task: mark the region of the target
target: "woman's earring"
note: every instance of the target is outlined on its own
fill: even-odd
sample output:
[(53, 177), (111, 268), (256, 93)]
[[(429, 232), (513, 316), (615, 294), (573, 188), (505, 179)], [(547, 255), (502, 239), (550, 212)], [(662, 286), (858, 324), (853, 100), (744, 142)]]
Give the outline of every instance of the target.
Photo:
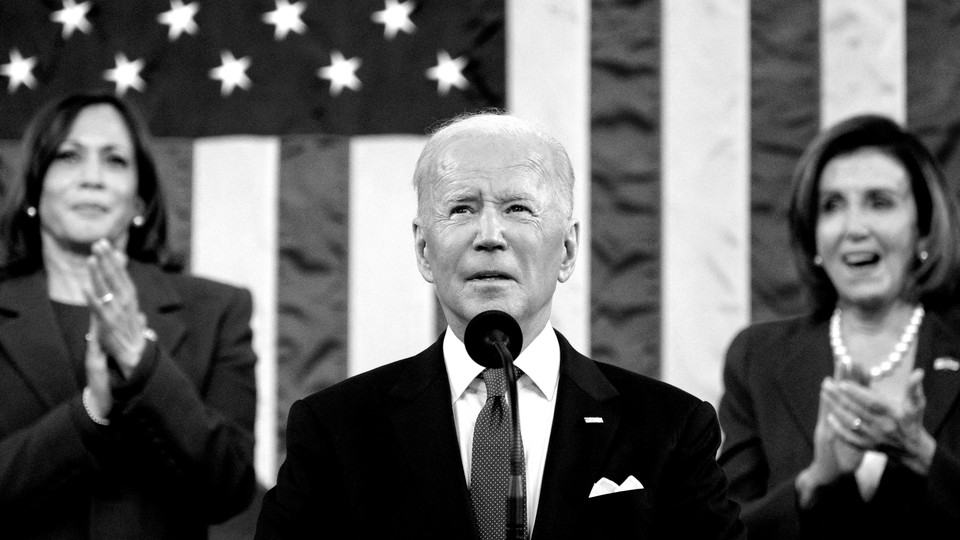
[(143, 226), (145, 222), (145, 218), (141, 215), (137, 214), (139, 215), (134, 216), (132, 220), (132, 223), (134, 227), (139, 227)]
[(823, 261), (822, 257), (818, 254), (813, 257), (813, 264), (818, 267), (822, 266), (823, 262)]
[(25, 213), (31, 218), (36, 217), (37, 213), (37, 211), (36, 207), (32, 206), (28, 206), (26, 209)]
[(929, 255), (927, 251), (925, 250), (921, 250), (918, 254), (918, 258), (919, 258), (921, 262), (926, 261)]

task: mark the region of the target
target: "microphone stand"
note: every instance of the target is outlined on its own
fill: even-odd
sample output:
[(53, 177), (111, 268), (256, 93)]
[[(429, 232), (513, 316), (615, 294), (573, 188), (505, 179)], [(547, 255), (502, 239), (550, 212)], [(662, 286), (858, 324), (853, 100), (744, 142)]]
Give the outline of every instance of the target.
[(501, 330), (494, 330), (491, 341), (495, 346), (502, 361), (510, 404), (512, 432), (509, 465), (509, 474), (507, 492), (507, 509), (506, 540), (525, 540), (523, 516), (524, 512), (524, 488), (522, 468), (524, 456), (522, 452), (518, 410), (519, 406), (518, 400), (516, 374), (512, 356), (505, 343), (509, 339)]

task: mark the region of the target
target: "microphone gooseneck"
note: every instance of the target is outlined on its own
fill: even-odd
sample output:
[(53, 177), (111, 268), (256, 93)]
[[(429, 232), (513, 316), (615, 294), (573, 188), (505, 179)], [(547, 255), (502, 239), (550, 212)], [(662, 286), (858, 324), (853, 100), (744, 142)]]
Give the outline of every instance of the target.
[(499, 310), (488, 310), (477, 315), (467, 325), (464, 335), (464, 342), (467, 352), (474, 361), (486, 368), (503, 368), (509, 398), (512, 426), (507, 495), (507, 511), (506, 540), (524, 540), (526, 535), (523, 521), (524, 507), (522, 468), (523, 460), (519, 422), (516, 372), (513, 363), (514, 359), (522, 351), (523, 337), (519, 324), (511, 315)]

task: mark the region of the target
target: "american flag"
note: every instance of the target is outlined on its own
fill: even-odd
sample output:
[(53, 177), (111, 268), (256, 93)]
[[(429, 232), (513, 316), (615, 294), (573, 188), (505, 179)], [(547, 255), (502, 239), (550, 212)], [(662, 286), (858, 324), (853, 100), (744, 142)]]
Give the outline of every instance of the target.
[(458, 113), (494, 105), (539, 123), (565, 143), (577, 170), (576, 212), (583, 222), (581, 251), (573, 281), (559, 286), (553, 322), (578, 348), (594, 357), (669, 381), (717, 404), (723, 353), (733, 334), (748, 323), (803, 311), (804, 301), (791, 265), (784, 215), (790, 173), (803, 148), (820, 128), (859, 111), (885, 112), (918, 133), (944, 162), (952, 181), (960, 174), (960, 5), (934, 0), (414, 0), (49, 0), (0, 3), (0, 107), (0, 155), (9, 170), (16, 167), (23, 124), (43, 101), (75, 89), (98, 89), (119, 93), (140, 107), (148, 118), (173, 213), (172, 238), (193, 272), (249, 287), (254, 292), (259, 394), (257, 468), (264, 485), (275, 482), (286, 410), (293, 400), (358, 372), (417, 352), (435, 339), (443, 325), (432, 291), (415, 270), (410, 222), (416, 209), (410, 176), (428, 127)]

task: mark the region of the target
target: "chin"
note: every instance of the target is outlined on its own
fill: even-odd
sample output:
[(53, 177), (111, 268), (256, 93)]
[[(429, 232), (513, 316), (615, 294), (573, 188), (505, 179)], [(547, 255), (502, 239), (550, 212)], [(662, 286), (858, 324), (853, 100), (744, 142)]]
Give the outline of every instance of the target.
[(845, 303), (852, 305), (865, 310), (872, 310), (881, 308), (896, 301), (898, 297), (887, 294), (879, 293), (868, 293), (864, 292), (847, 296), (844, 299)]

